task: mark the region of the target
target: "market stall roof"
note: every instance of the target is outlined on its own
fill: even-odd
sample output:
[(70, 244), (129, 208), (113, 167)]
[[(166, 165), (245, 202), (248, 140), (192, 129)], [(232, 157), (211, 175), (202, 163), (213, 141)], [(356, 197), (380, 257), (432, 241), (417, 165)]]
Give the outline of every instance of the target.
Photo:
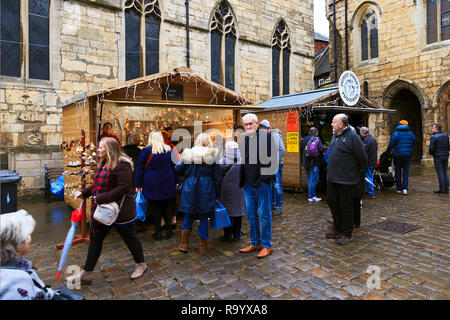
[[(83, 93), (73, 97), (73, 98), (59, 104), (57, 108), (62, 108), (71, 104), (86, 100), (92, 97), (97, 97), (98, 100), (126, 105), (149, 105), (161, 107), (167, 106), (172, 107), (192, 107), (240, 109), (244, 107), (247, 109), (263, 109), (263, 107), (253, 106), (251, 101), (244, 96), (219, 84), (204, 78), (194, 73), (189, 68), (181, 67), (166, 72), (162, 72), (127, 81), (117, 85), (100, 89), (87, 93)], [(179, 88), (182, 87), (180, 95), (170, 99), (167, 93), (170, 88)]]
[(386, 113), (393, 113), (397, 110), (385, 109), (381, 109), (374, 103), (368, 99), (361, 96), (357, 104), (352, 107), (345, 106), (342, 101), (339, 95), (339, 91), (338, 87), (330, 87), (328, 88), (320, 89), (304, 92), (297, 93), (274, 97), (271, 99), (257, 105), (257, 106), (266, 108), (258, 111), (279, 111), (287, 109), (296, 109), (304, 107), (309, 107), (313, 110), (333, 111), (354, 112)]

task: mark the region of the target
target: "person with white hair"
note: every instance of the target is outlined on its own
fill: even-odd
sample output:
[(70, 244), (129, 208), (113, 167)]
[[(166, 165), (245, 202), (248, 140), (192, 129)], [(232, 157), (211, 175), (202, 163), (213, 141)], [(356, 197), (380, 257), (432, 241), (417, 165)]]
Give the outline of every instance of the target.
[(166, 227), (166, 239), (170, 239), (173, 235), (171, 224), (171, 209), (176, 198), (176, 177), (174, 169), (174, 164), (171, 159), (172, 147), (166, 144), (162, 134), (157, 131), (150, 132), (149, 145), (142, 150), (138, 160), (138, 162), (135, 179), (136, 192), (141, 191), (149, 203), (155, 227), (155, 232), (152, 236), (156, 241), (162, 241), (161, 228), (161, 219), (163, 216)]
[(38, 277), (37, 273), (33, 270), (31, 261), (22, 257), (29, 252), (31, 241), (31, 235), (34, 230), (36, 223), (33, 217), (26, 210), (18, 210), (20, 211), (0, 215), (0, 260), (1, 264), (0, 277), (0, 300), (50, 300), (54, 298), (55, 292), (50, 288), (45, 286), (44, 282)]
[(271, 214), (272, 205), (271, 186), (275, 179), (275, 174), (278, 168), (277, 144), (272, 134), (268, 131), (260, 130), (257, 115), (250, 113), (245, 115), (242, 119), (246, 135), (241, 141), (240, 147), (243, 164), (241, 167), (240, 182), (240, 187), (244, 187), (244, 191), (246, 202), (246, 214), (248, 218), (250, 230), (250, 245), (239, 250), (243, 253), (249, 253), (253, 251), (260, 250), (257, 258), (263, 258), (269, 255), (272, 251), (272, 212)]
[(187, 254), (194, 215), (198, 214), (200, 222), (199, 230), (197, 234), (199, 238), (199, 250), (201, 254), (205, 253), (213, 247), (208, 245), (207, 241), (209, 237), (208, 228), (208, 217), (215, 212), (216, 202), (219, 198), (221, 175), (220, 169), (216, 162), (218, 152), (207, 133), (200, 133), (196, 139), (193, 149), (186, 148), (181, 155), (181, 160), (175, 166), (175, 172), (180, 176), (184, 175), (184, 181), (180, 197), (180, 202), (179, 211), (185, 214), (184, 222), (181, 228), (181, 243), (178, 250)]
[(229, 227), (224, 228), (224, 234), (221, 238), (222, 241), (229, 242), (233, 241), (236, 242), (240, 240), (240, 236), (242, 223), (242, 218), (245, 214), (245, 206), (244, 189), (239, 186), (240, 178), (241, 159), (238, 145), (239, 144), (233, 141), (227, 141), (225, 144), (225, 153), (223, 158), (218, 162), (221, 169), (222, 178), (219, 201), (227, 209), (232, 225)]

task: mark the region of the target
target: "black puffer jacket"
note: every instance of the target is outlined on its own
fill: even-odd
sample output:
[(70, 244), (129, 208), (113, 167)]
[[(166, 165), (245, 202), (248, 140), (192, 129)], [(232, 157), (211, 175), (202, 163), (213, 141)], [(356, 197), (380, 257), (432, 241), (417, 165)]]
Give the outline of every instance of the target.
[(333, 135), (329, 149), (327, 173), (327, 180), (334, 183), (348, 185), (355, 185), (359, 183), (361, 177), (367, 169), (367, 155), (361, 140), (357, 134), (348, 127), (339, 135)]
[(434, 133), (430, 140), (429, 150), (429, 154), (435, 156), (449, 156), (449, 136), (446, 134), (442, 132), (436, 132), (438, 133)]

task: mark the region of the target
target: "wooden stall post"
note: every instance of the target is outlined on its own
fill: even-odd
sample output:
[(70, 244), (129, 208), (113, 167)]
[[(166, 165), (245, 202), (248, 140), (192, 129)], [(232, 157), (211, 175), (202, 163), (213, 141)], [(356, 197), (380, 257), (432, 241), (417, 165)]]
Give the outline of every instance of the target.
[[(76, 234), (72, 243), (74, 245), (81, 243), (89, 243), (90, 239), (87, 234), (86, 221), (86, 201), (82, 201), (81, 208), (83, 213), (83, 217), (81, 221), (81, 234)], [(85, 162), (83, 155), (81, 158), (81, 169), (82, 173), (81, 178), (81, 189), (84, 189), (86, 186), (86, 173), (84, 172)], [(86, 142), (85, 137), (85, 132), (83, 128), (81, 131), (81, 142), (80, 144), (83, 149), (82, 153), (86, 152), (85, 151)], [(56, 245), (56, 249), (62, 249), (64, 246), (64, 242)]]

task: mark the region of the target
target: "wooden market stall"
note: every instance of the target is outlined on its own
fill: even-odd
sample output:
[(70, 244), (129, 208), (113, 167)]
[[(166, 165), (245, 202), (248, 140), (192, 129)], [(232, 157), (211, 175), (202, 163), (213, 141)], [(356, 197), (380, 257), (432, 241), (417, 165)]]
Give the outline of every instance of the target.
[(310, 91), (280, 96), (278, 96), (257, 105), (266, 109), (262, 110), (257, 110), (253, 112), (257, 114), (259, 122), (266, 119), (270, 122), (272, 128), (280, 129), (286, 150), (284, 158), (283, 181), (283, 187), (289, 188), (300, 191), (307, 190), (307, 182), (304, 169), (301, 164), (300, 149), (302, 139), (308, 135), (310, 127), (315, 126), (319, 131), (319, 136), (326, 145), (331, 141), (332, 133), (331, 123), (334, 116), (339, 113), (346, 113), (349, 117), (349, 122), (353, 127), (362, 126), (368, 126), (368, 117), (369, 113), (392, 113), (396, 110), (382, 109), (366, 98), (361, 96), (356, 104), (351, 107), (345, 105), (340, 97), (338, 86)]
[[(154, 130), (161, 130), (169, 125), (173, 130), (182, 128), (190, 134), (192, 143), (196, 134), (207, 130), (214, 131), (211, 135), (221, 134), (225, 139), (231, 139), (240, 114), (240, 109), (255, 110), (264, 107), (252, 106), (250, 101), (243, 96), (218, 84), (196, 75), (189, 68), (178, 68), (171, 71), (150, 75), (132, 80), (110, 87), (79, 95), (59, 105), (62, 110), (62, 117), (63, 143), (71, 147), (62, 146), (64, 150), (64, 165), (66, 169), (65, 182), (65, 202), (76, 209), (80, 204), (80, 200), (74, 201), (74, 190), (79, 190), (83, 181), (82, 175), (86, 177), (86, 185), (90, 185), (97, 162), (96, 153), (101, 126), (107, 121), (113, 124), (112, 134), (118, 137), (122, 145), (126, 145), (131, 134), (139, 135), (141, 147), (147, 145), (149, 133)], [(85, 143), (82, 143), (81, 130), (85, 130)], [(84, 166), (85, 174), (81, 173)], [(90, 208), (89, 201), (86, 208)]]

